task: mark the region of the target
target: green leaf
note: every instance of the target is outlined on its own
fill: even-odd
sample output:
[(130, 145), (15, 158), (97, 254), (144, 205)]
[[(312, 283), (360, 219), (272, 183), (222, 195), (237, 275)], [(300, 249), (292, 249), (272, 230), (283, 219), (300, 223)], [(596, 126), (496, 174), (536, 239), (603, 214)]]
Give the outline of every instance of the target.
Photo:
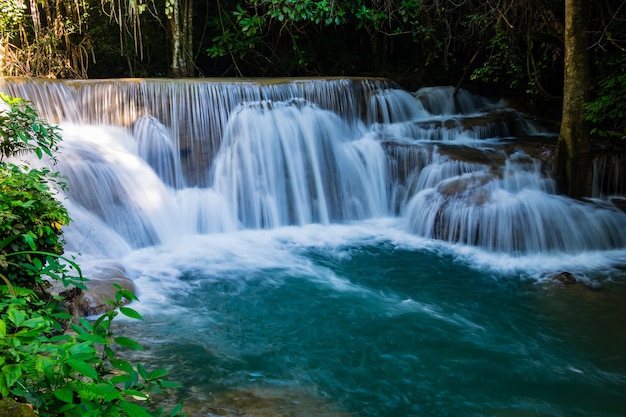
[(92, 332), (93, 332), (93, 327), (91, 323), (83, 317), (82, 316), (79, 320), (80, 323), (87, 331)]
[(165, 369), (157, 369), (155, 370), (149, 374), (148, 378), (145, 379), (149, 380), (158, 379), (165, 377), (168, 373), (169, 372)]
[(182, 403), (179, 403), (172, 409), (170, 413), (170, 417), (174, 417), (179, 416), (182, 412)]
[(5, 380), (6, 386), (10, 388), (22, 375), (22, 369), (21, 365), (15, 364), (9, 364), (11, 365), (6, 365), (2, 367), (2, 372), (4, 376)]
[(23, 327), (34, 328), (38, 328), (45, 327), (46, 323), (47, 323), (45, 319), (42, 317), (33, 317), (24, 321), (22, 324)]
[(111, 378), (110, 382), (115, 384), (122, 383), (130, 383), (134, 380), (132, 376), (127, 374), (122, 374), (124, 375), (117, 375)]
[(141, 401), (147, 400), (149, 398), (147, 394), (137, 390), (127, 389), (122, 391), (123, 395), (136, 397), (134, 398)]
[(106, 357), (110, 359), (110, 360), (114, 360), (116, 357), (116, 355), (114, 351), (107, 346), (105, 346), (104, 350)]
[(143, 317), (135, 310), (131, 308), (125, 307), (120, 307), (119, 309), (122, 314), (130, 318), (141, 320), (143, 320)]
[(143, 350), (143, 347), (138, 343), (132, 339), (125, 337), (118, 337), (114, 338), (115, 343), (116, 343), (122, 347), (128, 348), (134, 350)]
[(70, 327), (79, 335), (86, 334), (86, 331), (81, 327), (74, 323), (70, 323)]
[(32, 251), (36, 250), (36, 245), (33, 238), (30, 234), (24, 234), (23, 237), (26, 242), (29, 246)]
[(9, 320), (17, 327), (18, 327), (24, 322), (26, 317), (26, 313), (23, 311), (16, 308), (9, 308), (8, 313)]
[(81, 360), (71, 358), (67, 360), (68, 365), (77, 372), (82, 375), (90, 378), (94, 380), (98, 380), (99, 376), (96, 370), (89, 364)]
[(73, 319), (74, 316), (71, 314), (62, 312), (58, 312), (56, 313), (52, 313), (50, 316), (54, 318), (56, 318), (60, 320), (69, 320)]
[(162, 388), (180, 388), (183, 386), (180, 383), (172, 381), (160, 381), (159, 384)]
[(60, 387), (62, 388), (55, 389), (53, 392), (54, 396), (60, 400), (66, 403), (73, 403), (73, 399), (74, 393), (73, 389), (69, 387)]
[(132, 366), (129, 362), (123, 360), (117, 359), (111, 359), (110, 362), (113, 367), (122, 371), (130, 374), (134, 373), (134, 370)]
[(6, 337), (6, 324), (1, 318), (0, 320), (0, 338), (2, 338)]
[(145, 409), (134, 403), (126, 401), (121, 401), (119, 405), (128, 415), (130, 417), (151, 417), (149, 413)]
[(107, 344), (109, 343), (107, 339), (101, 336), (96, 334), (85, 333), (77, 336), (77, 339), (81, 341), (89, 342), (99, 344)]
[(109, 383), (99, 383), (97, 384), (85, 386), (99, 397), (108, 402), (112, 401), (121, 397), (121, 393), (116, 387)]
[(69, 346), (67, 350), (70, 355), (74, 358), (81, 358), (88, 359), (92, 358), (96, 355), (96, 351), (90, 342), (83, 342), (75, 344)]
[(71, 342), (72, 338), (69, 334), (62, 334), (60, 335), (56, 335), (49, 338), (49, 341), (52, 343)]
[(149, 377), (149, 375), (146, 370), (144, 366), (140, 363), (138, 363), (137, 366), (137, 370), (139, 374), (143, 379), (147, 380)]
[(4, 398), (8, 397), (9, 393), (8, 389), (9, 387), (6, 383), (6, 379), (4, 374), (0, 373), (0, 395), (3, 399)]

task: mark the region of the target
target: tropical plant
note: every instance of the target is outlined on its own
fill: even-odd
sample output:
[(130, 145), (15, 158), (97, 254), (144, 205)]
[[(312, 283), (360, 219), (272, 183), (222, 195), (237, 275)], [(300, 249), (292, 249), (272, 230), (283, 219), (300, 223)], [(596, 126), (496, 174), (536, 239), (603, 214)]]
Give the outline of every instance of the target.
[[(65, 185), (60, 175), (45, 168), (36, 169), (28, 166), (8, 162), (7, 158), (31, 152), (41, 159), (45, 154), (54, 161), (53, 154), (57, 149), (60, 137), (56, 128), (37, 118), (37, 114), (27, 101), (0, 94), (0, 98), (8, 105), (8, 111), (0, 111), (0, 276), (17, 285), (32, 288), (41, 276), (39, 272), (46, 263), (49, 254), (58, 256), (63, 253), (63, 241), (61, 237), (61, 227), (69, 223), (69, 216), (63, 205), (55, 198), (56, 188), (63, 188)], [(35, 265), (35, 271), (30, 266)]]
[[(114, 334), (112, 320), (119, 314), (135, 319), (142, 319), (141, 315), (125, 304), (138, 298), (118, 285), (115, 300), (108, 301), (112, 308), (93, 322), (83, 318), (70, 323), (73, 316), (64, 310), (64, 298), (32, 289), (46, 277), (84, 288), (84, 280), (79, 266), (71, 259), (62, 257), (63, 243), (60, 239), (61, 225), (70, 221), (65, 208), (58, 202), (49, 186), (57, 183), (55, 174), (46, 169), (33, 169), (7, 162), (3, 159), (30, 151), (41, 157), (46, 154), (53, 158), (59, 137), (55, 129), (39, 119), (29, 103), (22, 100), (0, 96), (9, 106), (9, 111), (0, 111), (1, 152), (0, 167), (0, 280), (0, 335), (0, 399), (10, 398), (31, 404), (39, 416), (90, 417), (122, 416), (133, 417), (164, 416), (163, 408), (151, 409), (150, 396), (180, 385), (165, 380), (168, 371), (161, 369), (149, 371), (141, 364), (134, 365), (121, 357), (120, 350), (124, 348), (138, 350), (143, 348), (135, 340)], [(170, 417), (181, 415), (182, 407), (178, 405), (169, 412)], [(72, 333), (65, 332), (69, 322)]]
[[(109, 301), (114, 309), (105, 313), (92, 323), (82, 317), (79, 322), (71, 324), (72, 334), (62, 332), (63, 322), (73, 317), (60, 309), (62, 300), (58, 297), (46, 301), (42, 300), (31, 290), (21, 288), (13, 289), (14, 294), (5, 294), (0, 301), (0, 393), (1, 398), (13, 398), (30, 403), (41, 417), (63, 416), (90, 417), (118, 416), (141, 417), (165, 415), (162, 408), (151, 410), (140, 403), (150, 401), (150, 396), (180, 385), (163, 379), (168, 374), (164, 368), (150, 371), (140, 364), (134, 365), (119, 355), (120, 348), (140, 350), (141, 346), (132, 339), (115, 335), (111, 321), (120, 313), (131, 318), (142, 319), (134, 309), (124, 306), (125, 302), (137, 299), (134, 294), (118, 286), (117, 299)], [(172, 416), (181, 415), (182, 405), (177, 405), (167, 415)]]
[(626, 103), (623, 98), (626, 94), (626, 52), (607, 56), (603, 56), (603, 60), (600, 64), (601, 72), (601, 78), (592, 92), (594, 99), (586, 105), (586, 112), (585, 117), (592, 125), (592, 129), (591, 133), (602, 138), (618, 138), (626, 141)]

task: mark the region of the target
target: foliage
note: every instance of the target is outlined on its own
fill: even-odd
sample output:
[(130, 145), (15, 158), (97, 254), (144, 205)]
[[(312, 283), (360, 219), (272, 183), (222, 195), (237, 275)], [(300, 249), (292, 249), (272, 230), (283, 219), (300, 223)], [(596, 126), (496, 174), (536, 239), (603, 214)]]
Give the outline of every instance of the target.
[(42, 0), (0, 0), (0, 75), (85, 78), (92, 46), (87, 24), (89, 13), (88, 1), (80, 1), (58, 0), (54, 1)]
[[(261, 69), (261, 73), (275, 72), (271, 75), (291, 75), (295, 73), (316, 73), (325, 56), (334, 53), (326, 47), (332, 43), (344, 54), (342, 61), (346, 61), (345, 56), (351, 56), (353, 60), (358, 60), (365, 54), (370, 63), (366, 59), (359, 63), (364, 66), (384, 67), (389, 55), (390, 44), (386, 42), (393, 38), (401, 36), (410, 44), (423, 40), (422, 34), (427, 33), (420, 21), (421, 6), (419, 0), (347, 1), (251, 0), (244, 2), (219, 2), (214, 24), (218, 30), (206, 52), (212, 58), (229, 56), (238, 73), (242, 74), (242, 65), (252, 68)], [(352, 40), (365, 36), (369, 44), (356, 51)]]
[[(150, 371), (140, 364), (134, 365), (120, 357), (116, 351), (120, 348), (140, 350), (140, 345), (131, 339), (121, 336), (116, 336), (111, 321), (120, 313), (131, 318), (142, 319), (135, 310), (123, 306), (127, 300), (136, 300), (135, 295), (118, 286), (116, 300), (109, 301), (117, 310), (110, 310), (92, 323), (82, 317), (79, 322), (70, 324), (75, 334), (62, 333), (61, 321), (70, 319), (71, 315), (58, 310), (59, 298), (47, 302), (40, 299), (31, 290), (20, 290), (20, 295), (4, 297), (0, 301), (0, 382), (0, 394), (2, 398), (13, 397), (31, 404), (40, 416), (77, 416), (119, 416), (140, 417), (165, 415), (162, 409), (151, 412), (137, 402), (150, 400), (150, 395), (160, 393), (169, 388), (175, 388), (180, 385), (164, 379), (168, 371), (162, 369)], [(167, 416), (181, 415), (181, 406), (177, 405)]]
[(16, 285), (32, 287), (37, 283), (40, 273), (25, 266), (34, 264), (39, 271), (48, 259), (47, 253), (58, 255), (63, 254), (63, 242), (61, 238), (61, 226), (69, 222), (67, 211), (48, 188), (50, 171), (46, 169), (38, 170), (27, 170), (15, 165), (0, 168), (0, 274)]
[(586, 112), (585, 119), (592, 123), (592, 134), (595, 134), (602, 138), (617, 137), (626, 141), (626, 102), (623, 100), (626, 95), (626, 53), (621, 53), (603, 57), (605, 58), (601, 63), (602, 73), (603, 75), (593, 93), (595, 98), (591, 102), (586, 105)]
[[(30, 152), (41, 158), (46, 155), (53, 159), (53, 152), (57, 150), (57, 144), (60, 139), (57, 129), (38, 119), (35, 111), (23, 100), (0, 95), (9, 106), (9, 111), (0, 112), (0, 275), (18, 286), (33, 287), (37, 282), (41, 268), (48, 259), (47, 253), (58, 255), (63, 254), (63, 242), (61, 238), (61, 227), (69, 223), (69, 217), (67, 211), (54, 195), (54, 187), (64, 187), (60, 176), (46, 168), (37, 169), (5, 162), (5, 158)], [(29, 265), (37, 266), (34, 271)]]
[(626, 104), (623, 99), (626, 92), (626, 27), (623, 23), (626, 18), (626, 4), (622, 2), (607, 2), (606, 7), (592, 8), (591, 19), (591, 28), (600, 28), (600, 30), (591, 30), (589, 34), (591, 41), (590, 54), (591, 52), (592, 75), (591, 101), (586, 105), (586, 112), (585, 119), (590, 122), (592, 129), (591, 133), (597, 137), (609, 139), (611, 138), (626, 139)]
[(17, 155), (21, 153), (34, 152), (40, 158), (45, 154), (51, 157), (58, 148), (57, 144), (60, 139), (57, 128), (39, 120), (36, 111), (32, 108), (30, 103), (20, 98), (16, 98), (0, 93), (0, 99), (6, 103), (9, 107), (9, 111), (0, 111), (0, 163), (8, 157)]
[(23, 19), (25, 14), (26, 5), (24, 3), (13, 0), (0, 0), (0, 33), (4, 34), (10, 40), (16, 33), (16, 28)]
[(535, 0), (523, 0), (512, 2), (508, 0), (497, 0), (486, 4), (484, 8), (469, 7), (470, 11), (464, 19), (462, 25), (466, 31), (466, 38), (479, 56), (471, 75), (471, 79), (492, 86), (528, 94), (530, 97), (539, 96), (555, 100), (560, 93), (562, 73), (563, 35), (564, 31), (562, 17), (564, 12), (562, 2)]
[[(4, 283), (0, 290), (0, 398), (12, 398), (31, 404), (39, 416), (90, 417), (121, 416), (140, 417), (165, 415), (163, 409), (152, 411), (137, 402), (149, 401), (151, 395), (180, 385), (164, 379), (168, 371), (161, 369), (150, 371), (140, 364), (133, 365), (118, 354), (119, 349), (143, 349), (135, 340), (114, 334), (112, 322), (119, 313), (134, 319), (142, 319), (141, 314), (124, 305), (128, 302), (137, 299), (135, 295), (118, 285), (115, 301), (110, 299), (111, 309), (92, 322), (82, 318), (76, 323), (70, 324), (73, 333), (64, 333), (65, 325), (73, 316), (64, 311), (62, 297), (40, 296), (31, 289), (18, 286), (24, 284), (32, 287), (46, 277), (84, 288), (81, 270), (75, 262), (59, 255), (64, 249), (59, 239), (61, 226), (69, 221), (67, 213), (48, 187), (55, 177), (48, 169), (35, 170), (2, 161), (0, 165), (0, 278)], [(52, 156), (60, 138), (54, 128), (39, 120), (27, 102), (2, 96), (11, 106), (10, 111), (1, 114), (2, 158), (29, 151), (41, 157), (45, 154)], [(169, 413), (170, 417), (181, 415), (182, 408), (179, 404)]]

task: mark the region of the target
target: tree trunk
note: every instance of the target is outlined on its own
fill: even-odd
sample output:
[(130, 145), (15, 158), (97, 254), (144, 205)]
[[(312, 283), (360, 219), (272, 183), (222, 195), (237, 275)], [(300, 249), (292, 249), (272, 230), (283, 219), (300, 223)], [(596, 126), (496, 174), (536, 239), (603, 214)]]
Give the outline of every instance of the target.
[(589, 91), (588, 21), (589, 0), (565, 0), (565, 39), (563, 108), (561, 127), (557, 150), (557, 174), (560, 190), (570, 196), (578, 198), (591, 195), (591, 166), (590, 153), (591, 149), (589, 129), (584, 119), (585, 110), (584, 105), (588, 101)]
[(192, 37), (193, 27), (192, 20), (193, 0), (171, 0), (172, 10), (171, 16), (169, 22), (170, 24), (172, 48), (172, 58), (170, 64), (170, 71), (173, 77), (186, 77), (193, 76), (193, 70)]

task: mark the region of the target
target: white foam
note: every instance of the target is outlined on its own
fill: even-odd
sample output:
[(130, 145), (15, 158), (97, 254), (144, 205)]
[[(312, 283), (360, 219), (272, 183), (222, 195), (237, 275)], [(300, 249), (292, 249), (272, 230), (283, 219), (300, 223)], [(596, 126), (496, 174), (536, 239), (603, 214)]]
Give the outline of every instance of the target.
[[(487, 272), (494, 275), (495, 279), (529, 279), (541, 282), (554, 273), (566, 271), (576, 274), (577, 278), (592, 281), (594, 275), (626, 263), (626, 251), (584, 252), (577, 254), (561, 254), (516, 256), (485, 251), (478, 248), (424, 239), (403, 231), (398, 226), (398, 219), (382, 218), (342, 225), (309, 225), (301, 227), (286, 227), (270, 230), (244, 230), (220, 234), (187, 236), (179, 241), (133, 251), (122, 260), (139, 289), (142, 304), (160, 309), (171, 293), (186, 293), (205, 283), (233, 280), (243, 287), (249, 279), (264, 279), (266, 284), (282, 286), (286, 277), (306, 279), (320, 287), (325, 287), (338, 294), (346, 293), (381, 307), (391, 315), (420, 312), (455, 325), (477, 329), (481, 327), (460, 316), (454, 317), (435, 306), (423, 305), (400, 295), (378, 292), (335, 273), (331, 268), (314, 263), (310, 258), (310, 249), (319, 250), (342, 261), (349, 257), (352, 249), (385, 244), (398, 249), (418, 252), (427, 251), (450, 257), (452, 260), (473, 269)], [(194, 274), (194, 279), (186, 279), (184, 274)], [(275, 274), (262, 273), (274, 270)]]

